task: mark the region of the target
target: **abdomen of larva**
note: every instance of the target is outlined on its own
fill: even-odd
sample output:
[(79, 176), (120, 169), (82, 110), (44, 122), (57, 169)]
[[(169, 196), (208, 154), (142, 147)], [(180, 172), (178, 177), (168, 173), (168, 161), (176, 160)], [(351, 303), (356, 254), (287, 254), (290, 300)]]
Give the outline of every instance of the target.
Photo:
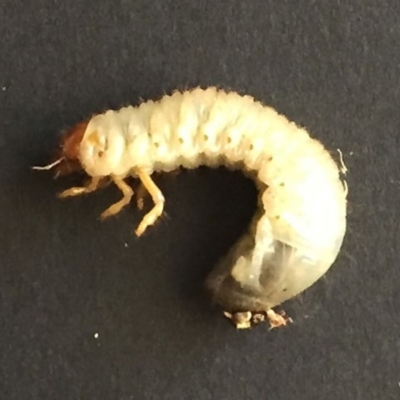
[(222, 165), (240, 170), (254, 179), (259, 191), (259, 206), (248, 231), (220, 262), (208, 277), (206, 284), (214, 300), (229, 312), (260, 312), (267, 311), (302, 292), (324, 275), (336, 259), (342, 244), (346, 228), (346, 205), (347, 187), (342, 183), (338, 167), (319, 141), (311, 138), (307, 132), (272, 109), (261, 104), (250, 97), (211, 88), (176, 92), (157, 101), (145, 102), (136, 107), (128, 107), (98, 115), (74, 130), (66, 140), (62, 157), (49, 167), (64, 162), (73, 163), (77, 161), (94, 180), (90, 188), (74, 188), (66, 192), (64, 197), (94, 190), (100, 178), (111, 177), (124, 194), (124, 200), (118, 203), (107, 215), (114, 214), (130, 201), (131, 192), (124, 182), (125, 177), (132, 175), (139, 178), (150, 193), (156, 205), (144, 219), (136, 232), (140, 234), (162, 214), (164, 198), (150, 176), (155, 171), (169, 172), (179, 167), (194, 168), (203, 165), (212, 167)]

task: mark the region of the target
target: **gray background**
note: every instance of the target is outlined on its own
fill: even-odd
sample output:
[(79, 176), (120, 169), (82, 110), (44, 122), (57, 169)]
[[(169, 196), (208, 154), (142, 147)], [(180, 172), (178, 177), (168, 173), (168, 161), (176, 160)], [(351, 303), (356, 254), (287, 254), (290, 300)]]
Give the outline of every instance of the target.
[[(387, 400), (400, 398), (399, 245), (400, 170), (399, 151), (400, 2), (396, 1), (187, 1), (35, 0), (28, 2), (0, 0), (0, 20), (0, 398), (10, 399), (228, 399)], [(50, 174), (30, 171), (30, 166), (47, 162), (61, 131), (91, 114), (160, 96), (177, 88), (214, 85), (252, 95), (304, 126), (336, 155), (336, 147), (342, 149), (349, 172), (349, 226), (341, 255), (326, 277), (298, 298), (284, 304), (284, 309), (296, 322), (288, 328), (269, 332), (265, 326), (239, 333), (209, 304), (202, 287), (206, 274), (242, 232), (254, 211), (256, 195), (253, 185), (239, 174), (204, 169), (156, 178), (167, 199), (165, 218), (139, 241), (131, 233), (143, 215), (132, 207), (116, 218), (100, 223), (97, 215), (120, 196), (114, 187), (83, 198), (59, 201), (54, 194), (71, 185), (70, 179), (54, 181)]]

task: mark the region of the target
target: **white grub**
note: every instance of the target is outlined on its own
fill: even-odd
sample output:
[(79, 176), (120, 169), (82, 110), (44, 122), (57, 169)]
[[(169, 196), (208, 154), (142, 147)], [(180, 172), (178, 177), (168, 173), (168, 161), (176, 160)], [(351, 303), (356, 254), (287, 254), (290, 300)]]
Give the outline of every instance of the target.
[[(198, 88), (165, 96), (157, 101), (147, 101), (136, 107), (124, 107), (117, 111), (109, 110), (77, 125), (63, 139), (59, 166), (54, 163), (44, 169), (55, 167), (55, 171), (74, 171), (79, 165), (92, 179), (87, 186), (67, 189), (61, 194), (62, 198), (92, 192), (98, 189), (104, 177), (115, 183), (123, 195), (120, 201), (112, 205), (102, 214), (102, 219), (117, 214), (129, 203), (135, 194), (125, 180), (129, 177), (138, 178), (144, 191), (151, 195), (154, 206), (144, 217), (135, 231), (139, 237), (164, 214), (164, 206), (166, 199), (151, 177), (154, 172), (170, 172), (180, 168), (193, 169), (200, 166), (238, 168), (253, 178), (260, 192), (259, 208), (248, 231), (211, 273), (206, 282), (213, 300), (232, 315), (236, 312), (265, 313), (273, 327), (285, 325), (288, 320), (273, 313), (272, 308), (297, 295), (312, 285), (327, 272), (336, 259), (341, 247), (346, 230), (347, 184), (341, 182), (340, 171), (347, 172), (341, 153), (340, 169), (320, 142), (310, 137), (308, 132), (287, 119), (272, 108), (261, 104), (249, 96), (243, 96), (211, 87), (206, 89)], [(248, 326), (251, 321), (244, 321), (241, 326)]]

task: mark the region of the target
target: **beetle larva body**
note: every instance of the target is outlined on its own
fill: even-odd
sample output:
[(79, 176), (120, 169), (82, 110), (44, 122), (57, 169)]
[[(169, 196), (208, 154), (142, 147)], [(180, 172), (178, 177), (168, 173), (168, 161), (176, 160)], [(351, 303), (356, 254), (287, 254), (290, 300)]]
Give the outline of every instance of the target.
[(128, 107), (98, 115), (71, 131), (65, 140), (60, 164), (77, 161), (94, 182), (90, 190), (75, 188), (65, 192), (65, 196), (96, 190), (98, 180), (104, 177), (111, 177), (124, 194), (125, 202), (107, 213), (114, 214), (129, 202), (131, 195), (123, 180), (129, 176), (138, 177), (150, 193), (156, 205), (152, 215), (147, 215), (138, 230), (139, 235), (161, 215), (164, 202), (162, 194), (151, 180), (150, 175), (156, 171), (171, 171), (179, 167), (195, 168), (200, 166), (238, 168), (253, 178), (259, 190), (259, 207), (248, 232), (220, 262), (207, 279), (207, 286), (216, 302), (229, 312), (260, 312), (269, 310), (305, 290), (325, 274), (336, 258), (341, 247), (346, 228), (346, 191), (341, 181), (339, 169), (323, 146), (306, 132), (269, 107), (263, 106), (252, 98), (211, 88), (175, 93), (156, 102), (148, 101), (136, 107)]

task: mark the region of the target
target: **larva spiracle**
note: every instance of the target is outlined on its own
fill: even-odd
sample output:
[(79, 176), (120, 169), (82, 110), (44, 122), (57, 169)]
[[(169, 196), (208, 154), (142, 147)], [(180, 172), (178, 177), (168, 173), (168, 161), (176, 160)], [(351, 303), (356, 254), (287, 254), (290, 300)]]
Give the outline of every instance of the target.
[(81, 169), (92, 178), (87, 186), (70, 188), (61, 193), (60, 197), (73, 196), (96, 191), (105, 177), (115, 183), (123, 194), (122, 199), (111, 206), (102, 214), (103, 218), (119, 213), (131, 200), (134, 191), (124, 181), (129, 175), (138, 178), (146, 191), (151, 195), (154, 206), (143, 218), (135, 232), (139, 236), (163, 214), (165, 198), (150, 176), (154, 172), (168, 172), (180, 167), (191, 169), (200, 166), (238, 168), (254, 179), (259, 191), (259, 206), (248, 231), (219, 263), (205, 281), (213, 300), (225, 310), (225, 315), (232, 318), (238, 328), (246, 328), (267, 318), (273, 327), (283, 325), (289, 320), (274, 312), (273, 308), (304, 291), (324, 275), (336, 259), (342, 245), (346, 229), (347, 186), (342, 183), (339, 168), (320, 142), (314, 139), (304, 130), (275, 111), (250, 97), (212, 88), (195, 89), (164, 96), (160, 100), (144, 102), (136, 107), (130, 106), (96, 115), (71, 129), (62, 139), (60, 153), (56, 161), (43, 169), (55, 168), (57, 174), (65, 174)]

